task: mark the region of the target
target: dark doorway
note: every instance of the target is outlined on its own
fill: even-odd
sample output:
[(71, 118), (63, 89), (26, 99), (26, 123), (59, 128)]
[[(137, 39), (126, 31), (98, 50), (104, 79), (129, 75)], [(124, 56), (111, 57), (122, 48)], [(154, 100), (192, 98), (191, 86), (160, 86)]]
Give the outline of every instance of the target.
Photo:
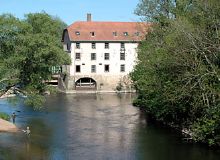
[(96, 90), (96, 85), (97, 87), (96, 82), (94, 79), (87, 77), (83, 77), (85, 78), (81, 78), (75, 82), (75, 89), (78, 90)]

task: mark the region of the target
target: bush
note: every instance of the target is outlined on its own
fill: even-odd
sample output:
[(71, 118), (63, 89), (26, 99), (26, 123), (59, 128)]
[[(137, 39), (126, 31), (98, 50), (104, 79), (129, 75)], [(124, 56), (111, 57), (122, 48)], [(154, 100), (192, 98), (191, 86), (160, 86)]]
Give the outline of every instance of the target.
[(10, 116), (8, 114), (4, 113), (1, 113), (0, 111), (0, 118), (1, 118), (8, 121), (10, 120)]

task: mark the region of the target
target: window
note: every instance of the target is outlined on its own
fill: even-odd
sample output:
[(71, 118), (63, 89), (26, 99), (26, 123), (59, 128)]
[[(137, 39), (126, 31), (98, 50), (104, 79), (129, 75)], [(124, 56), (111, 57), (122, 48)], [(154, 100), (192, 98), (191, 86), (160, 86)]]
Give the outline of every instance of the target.
[(80, 43), (78, 41), (76, 44), (76, 48), (79, 49), (80, 49)]
[(80, 65), (76, 65), (76, 72), (81, 72), (81, 66)]
[(141, 34), (139, 32), (135, 32), (135, 35), (138, 36)]
[(62, 67), (60, 66), (53, 66), (48, 69), (50, 70), (52, 74), (62, 73)]
[(79, 31), (75, 31), (75, 35), (80, 35), (80, 32)]
[(95, 49), (96, 47), (96, 43), (92, 43), (92, 49)]
[(105, 72), (109, 72), (109, 65), (104, 65), (104, 70)]
[(110, 56), (110, 54), (109, 53), (105, 53), (104, 56), (104, 60), (109, 60)]
[(125, 72), (125, 64), (121, 64), (123, 65), (120, 65), (120, 70), (121, 72)]
[(91, 36), (94, 37), (95, 36), (95, 32), (90, 32)]
[(120, 54), (120, 60), (125, 60), (125, 54), (126, 53), (122, 52)]
[(91, 65), (91, 73), (95, 73), (96, 71), (96, 65)]
[(113, 32), (113, 36), (117, 36), (117, 32)]
[(67, 50), (69, 50), (69, 44), (68, 43), (66, 44)]
[(64, 51), (68, 51), (68, 46), (69, 45), (65, 44), (63, 46)]
[(109, 49), (109, 43), (105, 43), (105, 49)]
[(75, 59), (78, 60), (82, 59), (81, 58), (81, 57), (80, 53), (76, 53), (75, 55)]
[(96, 60), (96, 53), (91, 53), (91, 60)]
[(121, 48), (125, 48), (125, 44), (123, 43), (121, 43)]
[(124, 36), (128, 36), (128, 32), (124, 32), (124, 34), (123, 32)]

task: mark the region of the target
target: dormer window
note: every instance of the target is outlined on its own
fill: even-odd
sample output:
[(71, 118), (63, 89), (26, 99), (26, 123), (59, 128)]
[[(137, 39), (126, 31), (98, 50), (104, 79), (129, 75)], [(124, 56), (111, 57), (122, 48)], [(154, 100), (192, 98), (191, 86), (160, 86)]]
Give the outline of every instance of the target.
[(135, 32), (135, 35), (138, 36), (140, 35), (140, 32)]
[(95, 36), (95, 32), (90, 32), (91, 36), (94, 37)]
[(79, 31), (75, 31), (75, 35), (80, 35), (80, 32)]
[(124, 36), (128, 36), (128, 32), (124, 32), (124, 34), (123, 32)]
[(113, 36), (117, 36), (117, 32), (113, 32)]

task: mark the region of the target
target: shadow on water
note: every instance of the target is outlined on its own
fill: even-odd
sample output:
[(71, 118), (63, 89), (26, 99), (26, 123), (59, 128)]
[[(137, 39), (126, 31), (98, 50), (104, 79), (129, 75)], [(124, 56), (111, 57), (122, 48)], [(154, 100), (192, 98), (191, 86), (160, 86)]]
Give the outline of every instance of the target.
[(140, 122), (137, 128), (136, 134), (137, 142), (135, 148), (137, 155), (136, 159), (146, 159), (165, 160), (177, 160), (175, 159), (182, 160), (215, 160), (219, 159), (220, 155), (220, 150), (215, 150), (203, 145), (192, 143), (185, 142), (180, 132), (175, 130), (174, 130), (167, 126), (146, 117), (146, 113), (145, 112), (141, 112), (139, 118)]
[(219, 151), (211, 150), (198, 145), (184, 143), (181, 139), (181, 135), (163, 126), (147, 121), (145, 113), (140, 111), (138, 108), (132, 106), (132, 101), (135, 95), (131, 94), (81, 94), (67, 95), (59, 94), (57, 95), (48, 96), (45, 105), (44, 110), (40, 111), (34, 111), (29, 107), (25, 107), (22, 102), (12, 107), (12, 104), (4, 100), (0, 100), (0, 110), (10, 114), (16, 110), (18, 115), (15, 123), (19, 128), (23, 129), (29, 126), (31, 130), (31, 136), (27, 137), (24, 133), (0, 133), (0, 160), (70, 160), (74, 159), (91, 160), (107, 159), (122, 160), (126, 159), (137, 160), (177, 160), (215, 160), (219, 159), (220, 155)]

